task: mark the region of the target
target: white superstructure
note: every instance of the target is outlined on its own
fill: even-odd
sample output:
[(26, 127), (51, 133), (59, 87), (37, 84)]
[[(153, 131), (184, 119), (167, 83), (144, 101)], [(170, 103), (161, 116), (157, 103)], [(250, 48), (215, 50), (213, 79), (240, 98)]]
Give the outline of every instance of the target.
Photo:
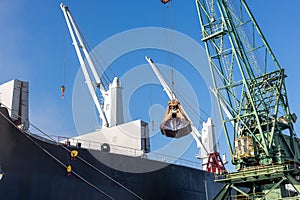
[[(61, 4), (60, 6), (63, 12), (70, 34), (81, 67), (89, 92), (98, 111), (102, 122), (102, 126), (101, 130), (79, 136), (71, 139), (67, 142), (73, 145), (77, 145), (81, 140), (80, 146), (84, 148), (91, 148), (91, 144), (101, 144), (101, 149), (104, 151), (128, 155), (128, 149), (133, 149), (137, 152), (129, 155), (141, 155), (146, 152), (150, 152), (150, 146), (148, 129), (148, 125), (140, 120), (124, 123), (122, 97), (122, 88), (119, 80), (116, 76), (106, 90), (100, 79), (93, 61), (88, 51), (78, 28), (67, 6)], [(100, 103), (95, 90), (99, 89), (104, 102)], [(119, 147), (117, 148), (111, 148), (113, 147)]]
[(20, 128), (26, 130), (29, 128), (28, 115), (28, 92), (29, 94), (28, 86), (28, 82), (25, 82), (18, 80), (15, 79), (0, 85), (0, 105), (7, 108), (10, 116), (13, 122)]
[(83, 148), (92, 149), (100, 149), (103, 151), (113, 153), (126, 155), (133, 156), (140, 156), (146, 153), (150, 152), (149, 129), (148, 124), (140, 120), (137, 120), (108, 128), (103, 129), (99, 130), (76, 137), (68, 139), (68, 144), (70, 145), (79, 146)]

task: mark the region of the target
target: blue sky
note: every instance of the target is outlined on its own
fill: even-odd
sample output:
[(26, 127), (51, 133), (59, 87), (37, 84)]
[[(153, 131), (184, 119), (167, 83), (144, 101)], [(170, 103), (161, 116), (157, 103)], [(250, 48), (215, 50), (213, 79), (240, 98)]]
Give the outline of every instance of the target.
[[(73, 121), (72, 106), (72, 89), (79, 66), (75, 53), (70, 41), (70, 37), (66, 29), (65, 22), (59, 6), (61, 1), (52, 0), (47, 1), (29, 0), (18, 1), (14, 0), (2, 0), (0, 4), (0, 27), (1, 33), (0, 42), (1, 46), (0, 51), (0, 84), (14, 78), (30, 82), (30, 120), (34, 124), (51, 135), (73, 135), (77, 132)], [(89, 42), (90, 47), (94, 47), (101, 42), (114, 35), (127, 30), (144, 27), (169, 27), (169, 9), (158, 0), (144, 1), (133, 0), (129, 1), (120, 0), (110, 1), (88, 0), (89, 1), (67, 0), (63, 2), (69, 7), (77, 23)], [(249, 0), (249, 5), (266, 38), (282, 67), (286, 69), (288, 77), (286, 81), (291, 111), (300, 114), (300, 107), (299, 103), (300, 95), (298, 91), (300, 82), (299, 78), (300, 70), (298, 65), (300, 41), (300, 14), (298, 9), (300, 5), (300, 0), (289, 0), (285, 2), (268, 0), (262, 1)], [(172, 18), (174, 30), (181, 32), (201, 43), (200, 30), (196, 8), (194, 0), (174, 0), (172, 6)], [(143, 51), (134, 56), (128, 55), (134, 66), (144, 64)], [(193, 159), (197, 151), (194, 143), (183, 158)], [(60, 88), (63, 83), (66, 87), (65, 100), (61, 100)], [(125, 68), (118, 69), (116, 65), (121, 65), (116, 61), (112, 67), (117, 73), (124, 73)], [(168, 65), (166, 59), (153, 59)], [(164, 93), (159, 93), (160, 88), (156, 87), (152, 90), (164, 96)], [(296, 131), (300, 129), (300, 122), (297, 122), (295, 127)], [(137, 110), (135, 118), (142, 117)], [(226, 143), (220, 147), (226, 149)], [(128, 65), (128, 60), (123, 64)], [(149, 116), (143, 116), (148, 120)], [(126, 55), (122, 60), (126, 60)], [(181, 64), (185, 62), (177, 61)], [(168, 100), (164, 97), (163, 101)], [(156, 124), (161, 123), (157, 120)], [(209, 113), (210, 109), (205, 111)]]

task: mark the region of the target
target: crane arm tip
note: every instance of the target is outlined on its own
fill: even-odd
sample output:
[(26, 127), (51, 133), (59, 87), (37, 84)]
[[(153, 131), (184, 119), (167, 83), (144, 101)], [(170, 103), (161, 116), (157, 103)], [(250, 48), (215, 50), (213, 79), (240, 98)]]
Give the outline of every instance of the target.
[(145, 58), (148, 62), (153, 63), (153, 61), (150, 57), (146, 56), (145, 57)]

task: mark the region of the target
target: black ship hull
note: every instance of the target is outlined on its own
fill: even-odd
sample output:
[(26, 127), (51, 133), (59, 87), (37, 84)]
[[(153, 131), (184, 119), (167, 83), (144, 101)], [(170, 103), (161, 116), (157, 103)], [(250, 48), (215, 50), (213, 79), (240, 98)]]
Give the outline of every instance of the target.
[[(111, 198), (116, 199), (150, 199), (211, 199), (220, 191), (221, 185), (213, 182), (213, 174), (203, 171), (186, 167), (140, 158), (114, 154), (98, 151), (94, 151), (92, 155), (88, 149), (65, 146), (70, 150), (76, 149), (81, 158), (84, 158), (85, 162), (80, 159), (71, 159), (69, 152), (61, 146), (55, 143), (33, 137), (32, 135), (22, 132), (6, 119), (8, 113), (5, 108), (0, 108), (0, 156), (1, 168), (5, 174), (3, 178), (0, 182), (0, 199), (17, 200), (60, 200), (75, 199), (86, 200), (107, 199)], [(104, 164), (94, 157), (103, 157), (107, 161), (122, 168), (136, 168), (137, 172), (143, 166), (162, 168), (155, 171), (144, 173), (130, 173), (114, 169)], [(65, 166), (72, 165), (72, 172), (68, 173)], [(113, 179), (108, 179), (101, 171)]]

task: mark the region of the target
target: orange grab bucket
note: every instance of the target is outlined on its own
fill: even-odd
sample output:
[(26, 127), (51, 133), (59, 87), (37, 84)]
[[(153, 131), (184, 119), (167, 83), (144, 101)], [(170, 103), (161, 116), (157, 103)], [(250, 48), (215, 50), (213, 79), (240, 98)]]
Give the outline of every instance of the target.
[(165, 4), (171, 1), (172, 0), (161, 0), (162, 3)]
[(180, 102), (175, 99), (168, 102), (168, 108), (166, 109), (166, 113), (160, 127), (162, 134), (168, 137), (175, 138), (179, 138), (187, 135), (192, 132), (191, 124), (181, 107)]

